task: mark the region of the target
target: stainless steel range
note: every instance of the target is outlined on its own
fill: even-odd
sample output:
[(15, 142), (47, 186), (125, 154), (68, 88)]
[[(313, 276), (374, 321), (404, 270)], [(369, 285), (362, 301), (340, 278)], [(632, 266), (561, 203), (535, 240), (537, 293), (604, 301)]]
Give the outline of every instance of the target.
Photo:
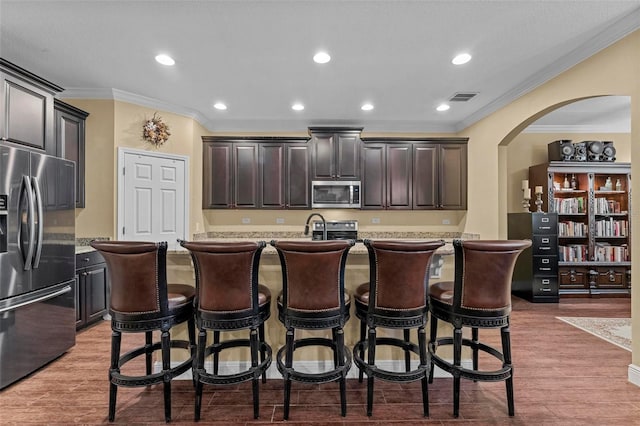
[[(358, 224), (357, 220), (338, 220), (334, 221), (326, 221), (326, 230), (327, 240), (348, 239), (357, 239)], [(323, 221), (312, 221), (312, 240), (323, 240)]]

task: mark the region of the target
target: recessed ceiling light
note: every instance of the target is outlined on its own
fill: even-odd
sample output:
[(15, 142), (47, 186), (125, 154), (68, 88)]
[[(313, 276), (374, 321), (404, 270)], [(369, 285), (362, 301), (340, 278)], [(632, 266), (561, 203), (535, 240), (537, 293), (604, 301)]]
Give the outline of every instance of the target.
[(365, 111), (369, 111), (374, 109), (374, 105), (370, 103), (366, 103), (361, 106), (361, 110)]
[(164, 54), (160, 54), (155, 57), (155, 60), (159, 63), (163, 65), (172, 66), (175, 64), (175, 60), (169, 56)]
[(304, 105), (300, 103), (294, 103), (291, 107), (292, 109), (296, 111), (300, 111), (304, 110)]
[(322, 64), (327, 63), (329, 62), (331, 58), (329, 54), (323, 51), (316, 53), (313, 58), (313, 60), (317, 63)]
[(218, 102), (214, 104), (214, 108), (218, 109), (219, 110), (226, 110), (227, 108), (226, 104), (225, 104), (221, 102)]
[(440, 104), (436, 109), (436, 110), (441, 112), (446, 111), (450, 109), (450, 106), (448, 104), (444, 103), (442, 104)]
[(455, 65), (461, 65), (466, 63), (470, 61), (472, 57), (471, 56), (470, 54), (466, 53), (461, 53), (456, 56), (452, 59), (452, 63)]

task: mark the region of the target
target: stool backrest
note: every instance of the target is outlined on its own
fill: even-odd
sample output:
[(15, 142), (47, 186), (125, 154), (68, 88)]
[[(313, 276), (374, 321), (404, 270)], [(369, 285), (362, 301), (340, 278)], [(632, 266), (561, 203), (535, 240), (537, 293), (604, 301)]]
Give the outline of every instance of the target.
[(196, 276), (196, 305), (198, 310), (213, 312), (236, 312), (248, 310), (257, 311), (259, 307), (258, 302), (258, 270), (261, 253), (266, 245), (265, 241), (253, 242), (193, 242), (179, 241), (182, 246), (189, 250), (193, 260)]
[(461, 308), (482, 311), (493, 311), (510, 309), (511, 303), (511, 285), (514, 268), (518, 257), (522, 251), (531, 246), (531, 240), (454, 240), (454, 245), (456, 268), (453, 306)]
[(430, 265), (432, 257), (436, 250), (444, 245), (444, 241), (399, 241), (381, 240), (375, 241), (365, 240), (364, 243), (369, 252), (370, 274), (369, 312), (375, 309), (398, 310), (428, 309), (427, 295)]
[(281, 263), (283, 275), (283, 305), (286, 309), (311, 312), (319, 312), (340, 309), (344, 309), (344, 276), (348, 251), (354, 244), (354, 240), (334, 240), (330, 241), (272, 241), (271, 243), (277, 250)]
[(162, 315), (168, 311), (166, 272), (166, 259), (167, 243), (142, 242), (132, 241), (93, 241), (89, 244), (98, 251), (105, 260), (110, 280), (110, 310), (116, 313), (142, 315)]

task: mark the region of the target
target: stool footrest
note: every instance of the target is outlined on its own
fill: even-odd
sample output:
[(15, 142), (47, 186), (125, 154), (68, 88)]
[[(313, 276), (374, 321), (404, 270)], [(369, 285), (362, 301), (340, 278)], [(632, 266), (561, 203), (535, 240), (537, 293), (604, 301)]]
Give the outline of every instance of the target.
[[(241, 372), (230, 374), (214, 374), (207, 372), (203, 367), (202, 369), (194, 368), (200, 382), (213, 385), (224, 385), (240, 383), (254, 379), (258, 379), (269, 367), (272, 361), (272, 350), (270, 346), (265, 343), (260, 343), (259, 350), (265, 350), (265, 359), (257, 365)], [(229, 343), (234, 342), (234, 345), (223, 345), (227, 348), (243, 346), (249, 346), (249, 341), (234, 340), (222, 343)], [(211, 347), (208, 347), (205, 353), (206, 355), (210, 355), (213, 351)], [(247, 343), (245, 344), (238, 344), (240, 343)]]
[[(435, 339), (437, 341), (429, 343), (429, 353), (431, 357), (431, 362), (448, 373), (476, 381), (502, 381), (512, 377), (512, 365), (506, 365), (500, 369), (491, 371), (475, 370), (457, 366), (443, 359), (436, 354), (437, 348), (440, 346), (453, 345), (453, 338), (449, 337)], [(496, 349), (490, 346), (480, 342), (476, 343), (469, 339), (463, 337), (461, 345), (469, 347), (477, 347), (477, 349), (489, 354), (501, 361), (504, 362), (504, 357), (502, 353)]]
[[(297, 371), (293, 368), (286, 367), (283, 359), (286, 351), (286, 345), (279, 349), (276, 359), (277, 363), (277, 368), (284, 378), (300, 382), (311, 383), (323, 383), (336, 381), (345, 378), (352, 364), (352, 359), (350, 353), (345, 346), (343, 352), (344, 354), (343, 365), (338, 365), (334, 369), (318, 373), (308, 373)], [(294, 341), (294, 350), (301, 347), (312, 346), (323, 346), (331, 348), (335, 350), (335, 343), (330, 339), (313, 337), (315, 338), (307, 338), (299, 339)]]
[[(368, 364), (364, 359), (359, 356), (360, 353), (366, 353), (368, 346), (368, 340), (361, 340), (354, 346), (353, 351), (354, 362), (358, 368), (364, 372), (369, 377), (375, 377), (386, 381), (399, 382), (410, 382), (420, 380), (428, 376), (429, 372), (429, 365), (418, 365), (416, 369), (404, 372), (393, 371), (382, 369), (377, 366)], [(385, 345), (398, 347), (404, 350), (409, 350), (419, 356), (419, 349), (418, 345), (395, 338), (386, 338), (376, 338), (376, 346)]]

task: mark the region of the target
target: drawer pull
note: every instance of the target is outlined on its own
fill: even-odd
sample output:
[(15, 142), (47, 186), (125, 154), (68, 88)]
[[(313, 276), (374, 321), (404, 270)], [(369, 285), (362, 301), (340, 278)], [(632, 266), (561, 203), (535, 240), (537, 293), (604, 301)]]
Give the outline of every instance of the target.
[(549, 218), (541, 218), (541, 222), (549, 222)]
[(542, 288), (541, 290), (544, 292), (549, 292), (552, 290), (549, 288)]
[(550, 226), (542, 226), (540, 227), (539, 228), (539, 229), (548, 230), (552, 229), (551, 228)]
[(550, 260), (548, 259), (542, 259), (542, 263), (545, 264), (551, 263), (550, 262)]
[(550, 268), (538, 268), (542, 271), (549, 271), (552, 269)]
[(548, 243), (550, 242), (549, 238), (542, 238), (541, 241), (543, 243)]
[(546, 284), (546, 285), (550, 284), (550, 280), (548, 279), (544, 279), (540, 282), (542, 282), (542, 284)]
[(539, 247), (540, 250), (549, 250), (552, 248), (550, 247)]

